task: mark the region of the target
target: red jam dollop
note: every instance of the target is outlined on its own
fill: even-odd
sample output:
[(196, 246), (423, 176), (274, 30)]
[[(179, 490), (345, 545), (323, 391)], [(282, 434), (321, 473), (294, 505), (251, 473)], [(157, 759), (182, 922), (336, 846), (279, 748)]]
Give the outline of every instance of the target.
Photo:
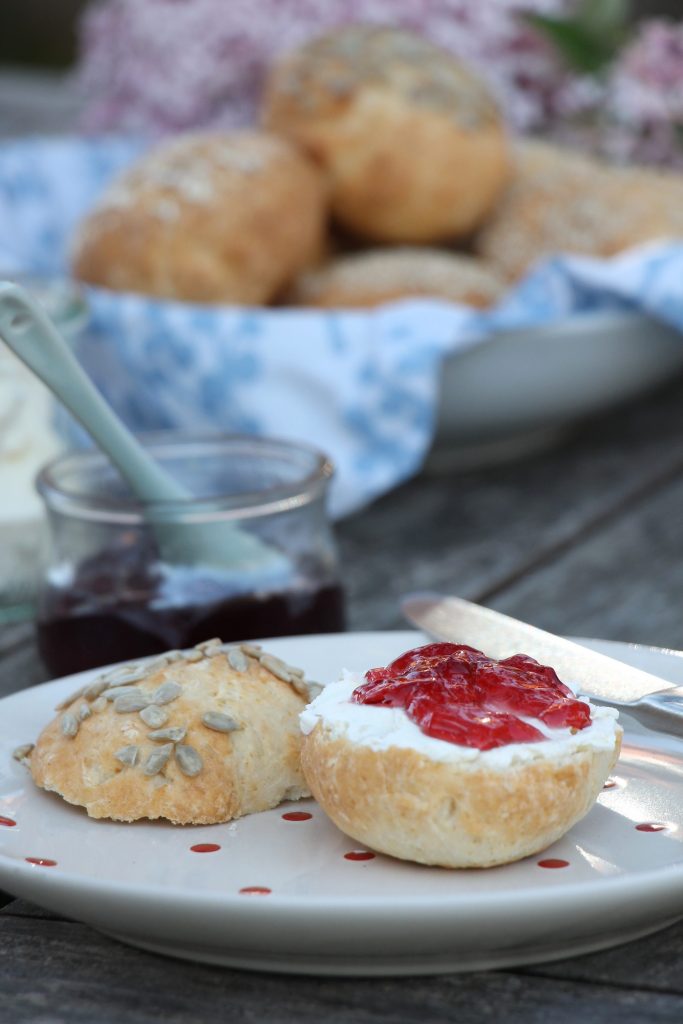
[(590, 725), (590, 708), (584, 702), (577, 700), (571, 690), (560, 681), (554, 670), (521, 653), (497, 662), (470, 646), (437, 641), (407, 652), (384, 668), (370, 669), (365, 676), (366, 682), (354, 690), (351, 700), (356, 703), (382, 705), (403, 708), (411, 720), (427, 735), (460, 745), (486, 750), (514, 743), (543, 741), (547, 737), (537, 728), (521, 719), (535, 718), (552, 728), (582, 729)]

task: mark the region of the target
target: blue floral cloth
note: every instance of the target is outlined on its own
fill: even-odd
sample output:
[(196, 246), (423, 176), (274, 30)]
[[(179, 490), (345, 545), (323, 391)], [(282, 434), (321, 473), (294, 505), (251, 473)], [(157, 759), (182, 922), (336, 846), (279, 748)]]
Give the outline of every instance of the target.
[[(87, 370), (126, 422), (135, 430), (179, 429), (253, 433), (304, 441), (329, 453), (338, 468), (330, 502), (334, 516), (350, 513), (417, 472), (433, 439), (440, 368), (444, 357), (484, 341), (497, 330), (530, 326), (598, 308), (638, 308), (683, 329), (683, 243), (662, 243), (635, 250), (611, 261), (559, 257), (542, 264), (494, 310), (483, 312), (432, 299), (394, 303), (373, 311), (321, 311), (213, 307), (147, 299), (140, 296), (87, 289), (93, 318), (79, 354)], [(0, 271), (58, 275), (68, 273), (68, 244), (74, 228), (109, 180), (144, 149), (144, 141), (126, 138), (37, 138), (7, 143), (0, 147)]]

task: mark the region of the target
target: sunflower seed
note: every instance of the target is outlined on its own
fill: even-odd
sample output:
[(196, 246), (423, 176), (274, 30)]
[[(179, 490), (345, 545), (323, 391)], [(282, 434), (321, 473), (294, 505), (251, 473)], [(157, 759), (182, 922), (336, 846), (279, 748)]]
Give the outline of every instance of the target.
[(308, 692), (307, 695), (310, 703), (318, 696), (322, 693), (324, 688), (323, 685), (312, 681), (307, 681), (307, 688)]
[(21, 763), (27, 758), (28, 758), (34, 748), (34, 743), (28, 743), (19, 746), (13, 750), (12, 757), (16, 760)]
[(71, 713), (67, 712), (61, 717), (60, 726), (62, 735), (71, 738), (75, 737), (79, 728), (79, 723), (77, 718)]
[(247, 672), (249, 668), (249, 663), (245, 654), (238, 648), (231, 648), (227, 653), (227, 659), (229, 664), (236, 672), (241, 673)]
[(224, 646), (218, 646), (206, 647), (203, 652), (204, 657), (208, 659), (213, 658), (224, 653)]
[(309, 684), (306, 680), (295, 677), (290, 677), (289, 683), (295, 691), (302, 697), (308, 698), (309, 694)]
[(148, 738), (154, 742), (164, 742), (179, 743), (185, 738), (187, 731), (187, 727), (172, 727), (168, 728), (155, 730), (148, 733)]
[(79, 721), (81, 722), (88, 718), (92, 715), (92, 710), (90, 706), (87, 702), (82, 702), (77, 711), (77, 716)]
[(223, 643), (221, 638), (215, 637), (195, 645), (196, 650), (204, 651), (208, 648), (217, 647), (215, 646), (222, 647)]
[(125, 662), (108, 669), (101, 674), (101, 678), (109, 680), (113, 679), (123, 674), (139, 669), (142, 665), (138, 662)]
[(115, 698), (113, 705), (114, 711), (118, 713), (129, 713), (136, 712), (141, 710), (150, 704), (150, 698), (139, 692), (126, 692)]
[(109, 701), (115, 701), (118, 696), (125, 695), (141, 695), (141, 691), (137, 688), (125, 686), (114, 686), (104, 691), (103, 696)]
[(84, 697), (89, 700), (96, 700), (110, 685), (107, 681), (101, 678), (99, 678), (86, 687), (83, 693)]
[(152, 675), (169, 664), (167, 656), (164, 653), (153, 660), (146, 665), (146, 671), (147, 675)]
[(287, 664), (287, 668), (290, 674), (299, 678), (303, 678), (305, 674), (303, 669), (293, 666)]
[(169, 713), (158, 706), (152, 704), (147, 707), (142, 709), (139, 713), (141, 719), (149, 728), (157, 729), (163, 726), (168, 721)]
[(186, 661), (191, 663), (200, 661), (204, 656), (203, 652), (194, 648), (192, 649), (181, 652), (182, 656), (182, 660)]
[(183, 774), (190, 777), (194, 777), (200, 773), (203, 767), (203, 762), (201, 757), (194, 747), (187, 745), (178, 745), (175, 750), (176, 759), (178, 766)]
[(227, 733), (241, 729), (241, 726), (229, 715), (220, 712), (208, 711), (202, 717), (201, 721), (207, 728), (218, 732)]
[(91, 706), (94, 712), (99, 712), (104, 710), (107, 706), (107, 700), (103, 696), (99, 696), (98, 698), (94, 700)]
[(240, 645), (242, 650), (251, 657), (259, 657), (263, 649), (259, 643), (244, 643)]
[(142, 680), (146, 677), (148, 671), (146, 666), (141, 666), (136, 664), (123, 666), (105, 675), (103, 679), (111, 685), (122, 686), (126, 686)]
[(168, 761), (173, 750), (173, 744), (169, 743), (164, 746), (152, 752), (148, 757), (143, 768), (144, 775), (151, 776), (158, 774), (164, 768)]
[(81, 687), (69, 696), (63, 699), (55, 706), (55, 710), (59, 711), (69, 707), (69, 706), (84, 694), (85, 687)]
[(177, 698), (182, 692), (182, 686), (176, 682), (172, 681), (166, 681), (159, 686), (152, 696), (148, 703), (163, 705), (171, 702)]
[(293, 679), (286, 664), (278, 658), (269, 654), (262, 654), (259, 658), (260, 664), (274, 676), (284, 682), (291, 683)]
[(166, 652), (165, 657), (168, 664), (181, 660), (183, 657), (183, 651), (179, 650), (173, 650)]
[(135, 745), (129, 745), (121, 748), (115, 752), (114, 757), (124, 765), (132, 767), (136, 765), (139, 755), (139, 748)]

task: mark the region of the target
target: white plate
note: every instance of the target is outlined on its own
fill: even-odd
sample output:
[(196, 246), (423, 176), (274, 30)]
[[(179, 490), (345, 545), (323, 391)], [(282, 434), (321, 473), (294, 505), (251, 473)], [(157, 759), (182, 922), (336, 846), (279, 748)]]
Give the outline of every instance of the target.
[(683, 338), (675, 329), (637, 312), (603, 311), (579, 314), (549, 325), (498, 333), (487, 341), (448, 359), (443, 366), (435, 447), (429, 462), (433, 468), (476, 465), (505, 460), (548, 445), (573, 423), (633, 398), (669, 380), (683, 369)]
[[(34, 738), (59, 699), (74, 687), (74, 677), (15, 694), (0, 703), (0, 814), (17, 824), (0, 828), (0, 887), (136, 945), (170, 955), (225, 965), (299, 973), (364, 975), (438, 973), (538, 962), (612, 946), (660, 928), (683, 915), (683, 743), (651, 733), (628, 731), (613, 788), (605, 790), (588, 816), (544, 854), (496, 869), (459, 871), (423, 867), (381, 856), (353, 860), (345, 857), (359, 848), (328, 821), (313, 801), (290, 804), (228, 824), (188, 828), (148, 823), (129, 825), (89, 820), (83, 812), (33, 787), (27, 771), (10, 759), (13, 747)], [(381, 664), (424, 639), (413, 631), (286, 638), (267, 643), (272, 652), (303, 666), (312, 678), (333, 679), (342, 666), (360, 671)], [(683, 657), (671, 652), (592, 641), (594, 647), (683, 683)], [(538, 865), (547, 858), (568, 861), (567, 867), (552, 870)], [(653, 822), (667, 825), (663, 832), (638, 831), (636, 825)], [(282, 815), (294, 810), (312, 815), (304, 821), (285, 820)], [(192, 852), (192, 846), (209, 843), (221, 848), (211, 853)], [(28, 864), (27, 857), (56, 860), (54, 867)], [(240, 891), (255, 886), (270, 890), (259, 895)]]

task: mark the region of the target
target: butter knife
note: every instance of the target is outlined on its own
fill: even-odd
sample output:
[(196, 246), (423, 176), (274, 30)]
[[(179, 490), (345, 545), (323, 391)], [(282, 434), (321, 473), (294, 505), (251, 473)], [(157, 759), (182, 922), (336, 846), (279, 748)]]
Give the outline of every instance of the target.
[(427, 593), (409, 594), (401, 600), (401, 608), (405, 617), (422, 631), (436, 639), (469, 645), (496, 659), (505, 658), (518, 653), (524, 653), (555, 669), (560, 679), (581, 695), (588, 697), (593, 703), (618, 708), (649, 728), (683, 737), (683, 688), (643, 671), (490, 609), (457, 597)]

